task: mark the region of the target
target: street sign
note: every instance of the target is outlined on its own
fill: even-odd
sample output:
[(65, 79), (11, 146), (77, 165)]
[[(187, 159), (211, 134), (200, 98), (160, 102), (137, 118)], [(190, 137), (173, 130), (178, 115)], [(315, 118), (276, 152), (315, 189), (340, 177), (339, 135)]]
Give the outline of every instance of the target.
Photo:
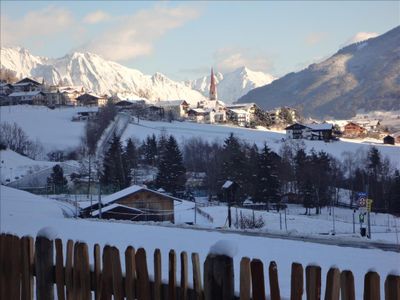
[(371, 211), (373, 200), (371, 199), (367, 199), (366, 203), (366, 207), (368, 212), (372, 212)]
[(358, 203), (359, 207), (365, 207), (367, 203), (367, 194), (363, 192), (359, 192), (358, 195)]
[(364, 213), (360, 213), (359, 216), (359, 223), (364, 223), (364, 219), (365, 215)]

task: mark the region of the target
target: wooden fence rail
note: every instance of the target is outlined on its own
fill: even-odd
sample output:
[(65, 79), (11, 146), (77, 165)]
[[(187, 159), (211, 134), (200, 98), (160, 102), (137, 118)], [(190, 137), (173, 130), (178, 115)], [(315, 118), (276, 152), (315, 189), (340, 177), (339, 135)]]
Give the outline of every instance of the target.
[[(102, 250), (97, 243), (91, 250), (85, 243), (68, 240), (64, 247), (62, 240), (58, 239), (54, 241), (44, 237), (37, 237), (35, 242), (31, 237), (19, 237), (8, 234), (0, 234), (0, 300), (19, 299), (27, 300), (34, 299), (86, 300), (90, 299), (103, 300), (119, 299), (156, 300), (266, 300), (268, 295), (270, 300), (281, 300), (278, 278), (278, 268), (276, 262), (270, 262), (268, 268), (264, 268), (263, 262), (258, 259), (242, 258), (240, 265), (240, 283), (238, 297), (235, 293), (233, 259), (227, 256), (209, 254), (204, 263), (204, 272), (202, 280), (199, 256), (196, 252), (191, 254), (192, 276), (193, 287), (189, 287), (188, 256), (187, 252), (181, 252), (178, 257), (174, 250), (170, 250), (168, 257), (168, 283), (162, 283), (161, 252), (158, 248), (154, 252), (154, 277), (150, 281), (146, 251), (142, 248), (135, 250), (131, 245), (122, 252), (115, 247), (106, 245)], [(354, 278), (351, 271), (332, 268), (327, 272), (326, 281), (321, 280), (321, 270), (319, 266), (311, 265), (304, 268), (300, 263), (292, 263), (290, 283), (290, 300), (296, 300), (305, 297), (309, 300), (321, 298), (321, 285), (325, 283), (325, 300), (355, 300)], [(381, 300), (380, 277), (376, 272), (368, 272), (364, 278), (364, 288), (358, 287), (363, 293), (363, 299)], [(400, 276), (388, 275), (384, 283), (384, 300), (400, 300)], [(180, 259), (181, 270), (177, 270), (177, 259)], [(269, 279), (269, 287), (265, 286), (266, 274)], [(89, 251), (93, 251), (93, 262), (89, 258)], [(177, 281), (177, 271), (179, 276)]]

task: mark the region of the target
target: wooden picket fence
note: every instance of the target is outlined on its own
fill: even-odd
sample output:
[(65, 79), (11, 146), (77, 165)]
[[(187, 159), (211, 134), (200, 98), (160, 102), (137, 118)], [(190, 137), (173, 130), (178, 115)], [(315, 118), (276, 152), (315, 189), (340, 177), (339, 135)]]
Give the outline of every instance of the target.
[[(179, 285), (177, 281), (177, 256), (174, 250), (169, 251), (169, 273), (167, 285), (162, 283), (161, 254), (159, 248), (154, 251), (154, 278), (150, 281), (145, 249), (141, 248), (136, 251), (132, 246), (127, 247), (124, 253), (125, 264), (121, 264), (120, 251), (115, 247), (106, 245), (102, 250), (97, 243), (93, 248), (93, 262), (89, 261), (89, 250), (87, 244), (68, 240), (64, 248), (60, 238), (53, 241), (45, 237), (37, 237), (35, 243), (32, 237), (19, 237), (8, 234), (1, 234), (0, 241), (0, 299), (51, 299), (70, 300), (102, 299), (174, 300), (225, 300), (230, 299), (253, 300), (266, 300), (266, 288), (264, 284), (264, 267), (262, 261), (257, 259), (242, 258), (240, 264), (240, 294), (235, 296), (233, 259), (222, 255), (208, 255), (204, 264), (204, 276), (202, 281), (199, 256), (196, 252), (191, 254), (193, 274), (193, 288), (188, 288), (188, 256), (186, 252), (180, 252), (181, 271)], [(291, 278), (290, 300), (309, 299), (321, 299), (321, 268), (317, 266), (308, 266), (304, 269), (301, 264), (292, 263)], [(351, 271), (346, 270), (341, 272), (336, 268), (331, 268), (326, 275), (325, 299), (330, 300), (338, 299), (351, 300), (355, 299), (354, 277)], [(364, 279), (364, 300), (380, 300), (380, 276), (375, 272), (368, 272)], [(400, 276), (388, 275), (385, 281), (385, 300), (400, 300)], [(278, 278), (278, 270), (275, 262), (270, 262), (268, 268), (270, 299), (275, 300), (281, 299)], [(122, 265), (126, 266), (123, 274)]]

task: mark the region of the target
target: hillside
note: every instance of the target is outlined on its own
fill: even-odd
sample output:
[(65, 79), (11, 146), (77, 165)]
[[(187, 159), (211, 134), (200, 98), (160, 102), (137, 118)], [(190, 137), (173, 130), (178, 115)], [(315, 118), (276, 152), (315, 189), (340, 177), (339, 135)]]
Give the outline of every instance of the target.
[(87, 90), (93, 91), (99, 94), (117, 94), (122, 98), (155, 100), (178, 99), (185, 99), (194, 104), (203, 99), (203, 95), (181, 83), (172, 80), (160, 73), (156, 73), (152, 76), (144, 74), (137, 70), (125, 67), (115, 62), (108, 61), (96, 54), (75, 52), (56, 59), (34, 56), (27, 50), (23, 48), (9, 48), (1, 47), (1, 67), (15, 71), (18, 77), (31, 77), (41, 80), (43, 77), (46, 84), (58, 84), (78, 86), (82, 86)]
[(307, 116), (322, 117), (348, 118), (354, 116), (357, 111), (369, 111), (380, 110), (387, 111), (400, 109), (400, 26), (380, 36), (347, 46), (323, 62), (311, 65), (307, 68), (297, 73), (291, 73), (265, 86), (254, 89), (238, 100), (238, 102), (256, 102), (262, 107), (268, 109), (284, 105), (296, 107)]
[[(229, 73), (223, 74), (218, 72), (215, 75), (217, 86), (218, 98), (226, 103), (230, 104), (234, 102), (251, 90), (258, 87), (271, 83), (275, 79), (272, 75), (261, 72), (256, 72), (251, 70), (246, 67), (241, 67)], [(187, 86), (202, 93), (206, 97), (208, 97), (210, 84), (210, 75), (198, 79), (184, 82)]]

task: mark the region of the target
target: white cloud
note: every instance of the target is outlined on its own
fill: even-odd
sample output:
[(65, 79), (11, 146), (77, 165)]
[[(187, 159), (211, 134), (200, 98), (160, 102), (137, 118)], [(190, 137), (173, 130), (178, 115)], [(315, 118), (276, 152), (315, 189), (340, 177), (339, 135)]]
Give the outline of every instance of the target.
[(1, 29), (2, 43), (6, 45), (21, 45), (28, 39), (34, 37), (37, 41), (37, 43), (45, 43), (47, 42), (46, 38), (52, 37), (68, 30), (70, 31), (77, 27), (71, 12), (63, 8), (52, 6), (50, 6), (39, 10), (29, 12), (20, 19), (12, 19), (3, 14), (2, 16)]
[(120, 18), (111, 28), (101, 34), (96, 38), (83, 47), (84, 49), (101, 55), (108, 59), (120, 61), (131, 59), (140, 56), (150, 54), (153, 50), (155, 41), (171, 30), (182, 26), (187, 22), (198, 17), (200, 13), (196, 7), (180, 6), (172, 8), (166, 7), (162, 5), (157, 5), (152, 8), (142, 10), (134, 14)]
[(308, 45), (314, 45), (322, 41), (326, 38), (327, 34), (323, 32), (314, 32), (306, 36), (305, 41)]
[(88, 14), (83, 18), (83, 22), (89, 24), (94, 24), (109, 20), (110, 18), (110, 16), (106, 13), (100, 10), (98, 10)]
[(253, 50), (248, 49), (228, 48), (224, 48), (216, 51), (214, 55), (214, 60), (218, 71), (223, 72), (229, 72), (241, 67), (245, 66), (253, 70), (268, 72), (272, 67), (272, 63), (265, 55), (261, 53), (257, 53)]
[(350, 45), (350, 44), (358, 42), (372, 38), (373, 38), (379, 35), (378, 33), (374, 32), (359, 32), (357, 33), (346, 41), (343, 46)]

